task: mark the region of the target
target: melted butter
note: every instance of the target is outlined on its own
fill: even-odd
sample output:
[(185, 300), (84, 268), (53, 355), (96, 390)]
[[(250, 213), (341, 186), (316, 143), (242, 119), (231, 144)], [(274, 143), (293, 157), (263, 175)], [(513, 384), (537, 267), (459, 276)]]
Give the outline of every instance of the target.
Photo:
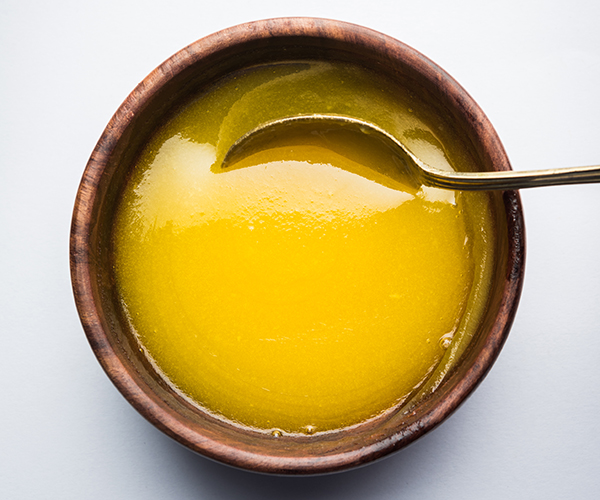
[[(219, 156), (238, 137), (262, 120), (297, 112), (345, 111), (387, 124), (450, 169), (452, 155), (411, 110), (391, 98), (360, 71), (344, 66), (316, 63), (266, 67), (242, 74), (199, 98), (171, 120), (147, 146), (127, 186), (115, 221), (114, 252), (116, 278), (124, 310), (141, 345), (169, 383), (193, 402), (226, 419), (259, 429), (310, 434), (354, 425), (387, 411), (410, 399), (443, 366), (449, 366), (449, 348), (454, 335), (468, 343), (469, 333), (462, 324), (465, 316), (478, 317), (486, 296), (486, 263), (492, 250), (486, 195), (457, 193), (414, 185), (387, 154), (351, 135), (285, 141), (250, 156), (230, 171), (220, 171)], [(400, 113), (384, 114), (383, 108), (404, 110)], [(354, 96), (350, 106), (342, 100)]]

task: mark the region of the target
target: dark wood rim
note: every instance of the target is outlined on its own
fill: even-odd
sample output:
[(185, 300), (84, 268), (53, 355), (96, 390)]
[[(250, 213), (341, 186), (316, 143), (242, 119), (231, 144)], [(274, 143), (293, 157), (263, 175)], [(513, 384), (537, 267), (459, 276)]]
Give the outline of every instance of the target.
[(510, 170), (508, 159), (492, 126), (479, 107), (460, 85), (436, 65), (417, 51), (394, 39), (366, 28), (337, 21), (308, 18), (281, 18), (244, 24), (227, 29), (197, 41), (174, 55), (156, 69), (134, 89), (111, 119), (92, 154), (84, 173), (75, 202), (70, 239), (71, 276), (76, 304), (85, 332), (98, 359), (111, 380), (132, 405), (147, 419), (164, 432), (196, 452), (232, 465), (256, 471), (285, 474), (311, 474), (337, 471), (369, 462), (404, 447), (445, 420), (469, 395), (483, 379), (497, 357), (508, 335), (517, 307), (523, 282), (525, 247), (523, 216), (519, 196), (514, 192), (503, 193), (507, 231), (507, 263), (498, 314), (467, 372), (449, 378), (442, 397), (423, 405), (418, 416), (401, 429), (390, 434), (382, 435), (363, 445), (350, 440), (338, 445), (328, 443), (327, 454), (320, 456), (314, 449), (307, 452), (296, 451), (294, 455), (266, 452), (248, 439), (241, 443), (218, 434), (219, 423), (209, 431), (192, 421), (158, 396), (140, 375), (107, 332), (109, 327), (98, 304), (97, 278), (91, 270), (97, 257), (90, 243), (97, 228), (96, 219), (102, 203), (98, 193), (109, 162), (121, 137), (127, 130), (135, 116), (145, 108), (161, 88), (200, 61), (226, 53), (236, 47), (293, 38), (300, 43), (310, 39), (314, 43), (335, 41), (355, 49), (380, 54), (382, 60), (399, 60), (430, 85), (436, 86), (454, 112), (470, 123), (485, 162), (496, 170)]

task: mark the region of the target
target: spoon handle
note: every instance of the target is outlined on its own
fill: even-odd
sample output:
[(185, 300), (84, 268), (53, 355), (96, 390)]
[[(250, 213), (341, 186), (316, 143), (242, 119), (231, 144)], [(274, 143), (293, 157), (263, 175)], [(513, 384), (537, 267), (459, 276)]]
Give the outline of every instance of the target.
[(423, 163), (419, 162), (422, 169), (421, 180), (427, 186), (458, 190), (509, 190), (559, 185), (593, 183), (600, 182), (600, 165), (530, 171), (477, 172), (450, 172), (437, 169)]

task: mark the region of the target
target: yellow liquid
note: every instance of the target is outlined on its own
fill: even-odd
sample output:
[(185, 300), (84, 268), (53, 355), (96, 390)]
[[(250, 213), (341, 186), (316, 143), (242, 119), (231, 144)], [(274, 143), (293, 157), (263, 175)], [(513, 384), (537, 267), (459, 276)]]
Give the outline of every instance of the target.
[[(456, 193), (412, 185), (385, 152), (349, 133), (281, 141), (247, 158), (232, 170), (222, 171), (219, 164), (223, 152), (240, 135), (265, 119), (303, 112), (337, 112), (386, 121), (382, 108), (403, 109), (395, 126), (413, 135), (413, 147), (432, 157), (439, 156), (450, 169), (451, 159), (428, 125), (414, 116), (415, 112), (355, 67), (322, 63), (292, 63), (260, 68), (238, 75), (196, 99), (161, 129), (142, 155), (125, 190), (115, 222), (114, 239), (115, 273), (123, 308), (142, 348), (168, 382), (192, 401), (224, 419), (266, 431), (312, 434), (358, 424), (405, 403), (424, 387), (436, 388), (432, 378), (440, 378), (472, 334), (473, 326), (465, 326), (465, 317), (478, 318), (486, 298), (492, 243), (487, 195)], [(361, 99), (348, 107), (347, 97), (360, 91)], [(458, 150), (454, 160), (465, 159)]]

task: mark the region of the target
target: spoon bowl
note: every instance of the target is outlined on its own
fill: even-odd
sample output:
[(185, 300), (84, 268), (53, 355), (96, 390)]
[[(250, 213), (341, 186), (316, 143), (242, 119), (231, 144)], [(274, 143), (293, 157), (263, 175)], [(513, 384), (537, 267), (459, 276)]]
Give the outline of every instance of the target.
[(394, 151), (396, 157), (404, 168), (418, 183), (432, 187), (468, 191), (510, 190), (546, 186), (600, 182), (600, 165), (530, 171), (466, 172), (441, 170), (420, 160), (398, 139), (373, 123), (352, 117), (332, 114), (309, 114), (286, 117), (265, 122), (242, 136), (229, 148), (224, 157), (221, 165), (223, 169), (229, 168), (243, 157), (254, 151), (267, 147), (270, 142), (293, 131), (297, 132), (301, 129), (311, 134), (318, 134), (320, 130), (335, 127), (349, 129), (375, 137)]

